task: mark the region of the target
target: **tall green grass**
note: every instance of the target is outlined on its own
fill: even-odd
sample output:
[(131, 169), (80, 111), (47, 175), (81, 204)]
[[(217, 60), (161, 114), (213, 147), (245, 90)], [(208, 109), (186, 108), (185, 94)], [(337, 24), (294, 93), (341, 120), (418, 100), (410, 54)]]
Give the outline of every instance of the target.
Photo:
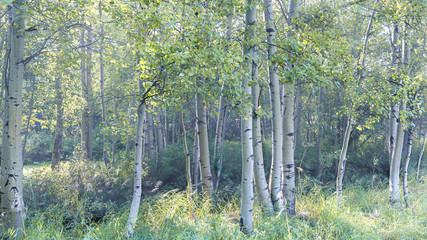
[[(193, 196), (192, 208), (194, 216), (190, 210), (190, 204), (187, 199), (186, 192), (174, 190), (143, 199), (138, 220), (136, 224), (134, 239), (293, 239), (427, 239), (427, 201), (426, 197), (427, 185), (424, 178), (418, 185), (411, 181), (410, 205), (409, 209), (403, 206), (391, 207), (388, 202), (388, 189), (385, 183), (377, 185), (381, 187), (364, 186), (361, 182), (347, 186), (343, 194), (344, 198), (343, 204), (339, 205), (335, 198), (333, 184), (323, 186), (308, 178), (302, 178), (299, 182), (299, 187), (297, 193), (297, 216), (289, 216), (284, 212), (280, 214), (264, 214), (255, 201), (254, 218), (254, 231), (250, 236), (246, 236), (240, 232), (238, 223), (239, 213), (239, 193), (231, 193), (227, 191), (218, 195), (216, 202), (206, 201), (200, 196)], [(60, 205), (52, 205), (42, 211), (37, 209), (30, 209), (26, 222), (25, 239), (124, 239), (125, 229), (129, 208), (129, 202), (119, 207), (111, 207), (105, 216), (99, 221), (92, 221), (86, 214), (77, 214), (75, 218), (71, 219), (66, 209)]]

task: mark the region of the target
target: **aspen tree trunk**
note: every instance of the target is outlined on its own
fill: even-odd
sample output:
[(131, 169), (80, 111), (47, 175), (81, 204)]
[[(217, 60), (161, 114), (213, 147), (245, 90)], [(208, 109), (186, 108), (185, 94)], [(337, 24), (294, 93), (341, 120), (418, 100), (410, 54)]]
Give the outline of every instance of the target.
[(145, 109), (146, 105), (145, 100), (141, 100), (138, 107), (137, 112), (136, 135), (135, 146), (134, 169), (134, 180), (133, 195), (127, 227), (126, 237), (130, 238), (133, 235), (134, 229), (138, 214), (142, 192), (142, 160), (143, 146), (144, 136), (143, 132), (145, 115)]
[(56, 103), (57, 110), (56, 108), (57, 115), (56, 120), (55, 135), (52, 158), (51, 167), (53, 171), (60, 163), (60, 158), (62, 151), (63, 126), (63, 117), (64, 113), (63, 102), (62, 81), (62, 75), (55, 78)]
[(86, 38), (85, 30), (82, 28), (81, 37), (82, 54), (81, 63), (81, 71), (82, 91), (84, 99), (84, 104), (82, 112), (81, 138), (81, 144), (82, 158), (86, 160), (92, 160), (92, 126), (91, 99), (92, 93), (91, 70), (91, 50), (88, 49), (88, 55), (86, 58), (86, 52), (85, 48), (86, 42), (85, 38)]
[[(224, 90), (225, 86), (225, 81), (224, 81), (221, 88), (221, 96), (220, 96), (218, 109), (219, 113), (216, 128), (215, 139), (214, 152), (213, 157), (214, 155), (214, 161), (216, 161), (216, 168), (217, 170), (214, 182), (214, 192), (216, 192), (218, 188), (221, 173), (222, 169), (222, 151), (224, 132), (224, 127), (226, 119), (226, 115), (227, 107), (226, 100), (223, 95)], [(232, 16), (229, 16), (227, 24), (227, 30), (226, 35), (227, 41), (230, 41), (232, 33), (233, 20)]]
[(188, 151), (187, 141), (186, 136), (186, 132), (183, 118), (183, 110), (181, 110), (180, 113), (180, 123), (182, 132), (182, 136), (183, 146), (185, 158), (186, 168), (186, 172), (187, 188), (190, 194), (191, 194), (191, 188), (192, 190), (191, 181), (191, 166), (190, 155)]
[(204, 194), (208, 194), (209, 196), (213, 194), (213, 184), (211, 171), (210, 166), (209, 150), (208, 135), (207, 124), (206, 109), (200, 94), (196, 94), (197, 121), (198, 137), (200, 149), (200, 166), (201, 172), (200, 170), (202, 181), (202, 190)]
[(5, 93), (5, 99), (3, 121), (3, 127), (0, 176), (0, 197), (1, 201), (0, 218), (0, 222), (2, 226), (2, 230), (15, 230), (17, 238), (20, 238), (23, 234), (25, 211), (23, 195), (23, 169), (22, 146), (22, 97), (24, 70), (24, 65), (23, 61), (24, 57), (25, 36), (24, 31), (25, 27), (24, 10), (26, 6), (26, 0), (16, 0), (12, 2), (13, 6), (8, 7), (9, 14), (8, 45), (9, 57), (8, 76), (6, 76)]
[(283, 166), (282, 175), (282, 184), (283, 194), (286, 200), (286, 208), (289, 214), (295, 215), (295, 177), (294, 154), (294, 85), (290, 84), (285, 84), (283, 88), (283, 154), (283, 158), (282, 162)]
[(104, 24), (102, 21), (102, 1), (100, 1), (99, 6), (99, 13), (101, 22), (100, 43), (100, 80), (101, 96), (102, 118), (103, 128), (104, 128), (102, 132), (103, 140), (103, 158), (104, 162), (108, 169), (109, 166), (110, 168), (110, 161), (108, 156), (108, 152), (107, 145), (108, 144), (106, 134), (108, 127), (106, 120), (106, 115), (107, 109), (106, 111), (105, 92), (105, 84), (104, 63), (103, 54), (104, 48), (103, 50), (104, 44)]
[[(395, 150), (397, 134), (398, 125), (399, 105), (398, 103), (393, 102), (391, 103), (390, 112), (390, 131), (389, 148), (388, 146), (389, 152), (389, 159), (390, 165), (393, 158), (393, 155)], [(398, 58), (399, 50), (399, 28), (397, 24), (394, 24), (392, 35), (392, 47), (391, 45), (392, 52), (392, 64), (396, 70), (397, 68), (398, 70), (398, 66), (399, 56)]]
[(193, 192), (197, 192), (198, 188), (199, 173), (200, 169), (199, 170), (200, 164), (200, 156), (199, 145), (198, 136), (197, 123), (196, 126), (194, 136), (193, 155), (193, 188), (194, 186)]
[[(222, 167), (222, 155), (223, 133), (223, 129), (225, 117), (226, 106), (224, 97), (221, 94), (219, 101), (219, 113), (216, 128), (213, 158), (215, 162), (216, 168), (216, 174), (214, 182), (214, 192), (216, 192), (218, 188), (221, 173)], [(224, 83), (222, 86), (222, 92), (224, 88)]]
[[(347, 121), (347, 125), (346, 130), (344, 136), (343, 143), (340, 155), (338, 166), (338, 170), (336, 182), (336, 186), (337, 198), (340, 205), (342, 202), (342, 185), (345, 169), (346, 160), (348, 147), (351, 133), (353, 125), (352, 113), (350, 112)], [(371, 15), (366, 31), (363, 42), (364, 42), (363, 47), (356, 65), (356, 71), (358, 75), (358, 85), (360, 85), (364, 77), (364, 70), (366, 59), (365, 57), (367, 53), (368, 43), (369, 37), (371, 30), (376, 10), (374, 9)], [(351, 106), (349, 111), (353, 110), (353, 106)], [(376, 0), (374, 5), (379, 1)]]
[(272, 158), (270, 172), (269, 184), (272, 203), (276, 211), (284, 209), (283, 197), (281, 189), (282, 156), (282, 147), (283, 143), (281, 109), (280, 94), (280, 85), (277, 66), (277, 63), (273, 63), (271, 60), (277, 53), (275, 42), (276, 33), (275, 31), (273, 11), (273, 4), (272, 0), (265, 0), (264, 3), (265, 6), (264, 11), (264, 17), (266, 24), (268, 56), (269, 62), (268, 70), (270, 90), (270, 97), (272, 113)]
[[(396, 143), (392, 161), (391, 162), (390, 170), (389, 185), (389, 200), (392, 205), (393, 205), (400, 202), (399, 178), (399, 174), (402, 155), (403, 141), (404, 136), (403, 129), (403, 125), (402, 121), (401, 116), (399, 116), (398, 123), (398, 127)], [(406, 109), (406, 103), (403, 103), (402, 108), (400, 111), (404, 112)]]
[[(389, 200), (392, 206), (393, 205), (400, 202), (399, 178), (399, 174), (402, 156), (402, 151), (404, 143), (404, 135), (403, 114), (406, 110), (406, 103), (405, 99), (402, 99), (401, 108), (400, 106), (399, 112), (397, 136), (396, 143), (394, 151), (392, 155), (392, 160), (390, 165), (389, 188), (390, 186), (389, 193)], [(406, 36), (404, 36), (402, 40), (402, 64), (404, 67), (407, 62), (408, 58), (408, 52)], [(402, 84), (403, 80), (400, 80), (400, 84)], [(412, 139), (411, 142), (412, 145)]]
[[(294, 215), (295, 213), (295, 177), (294, 154), (294, 86), (293, 79), (291, 79), (292, 83), (290, 84), (285, 84), (283, 87), (283, 129), (282, 127), (283, 133), (283, 144), (282, 153), (283, 157), (282, 162), (282, 188), (283, 194), (285, 198), (286, 208), (289, 214)], [(290, 0), (288, 11), (288, 25), (292, 28), (294, 28), (294, 23), (293, 25), (292, 20), (296, 14), (298, 6), (298, 1)], [(286, 35), (288, 39), (289, 38), (293, 37), (293, 32), (288, 31)]]
[(427, 139), (427, 129), (426, 131), (422, 147), (422, 149), (419, 156), (417, 163), (417, 171), (416, 180), (418, 184), (419, 177), (419, 173), (420, 169), (421, 161), (423, 157), (423, 154), (424, 152)]
[(345, 169), (345, 168), (347, 153), (350, 137), (352, 130), (353, 125), (352, 118), (351, 114), (349, 114), (347, 122), (347, 126), (344, 135), (342, 147), (340, 154), (338, 166), (338, 170), (336, 183), (337, 193), (337, 197), (340, 204), (342, 201), (342, 189), (343, 183), (342, 185)]
[[(259, 96), (260, 92), (259, 86), (258, 84), (252, 87), (253, 95), (253, 103), (254, 107), (253, 120), (253, 140), (254, 162), (254, 173), (255, 185), (259, 203), (263, 211), (271, 212), (274, 210), (273, 206), (268, 189), (265, 173), (263, 157), (262, 141), (261, 128), (261, 121), (257, 114), (257, 110), (260, 106)], [(253, 66), (256, 78), (258, 78), (258, 69), (255, 63)]]
[[(241, 120), (241, 131), (242, 153), (242, 180), (241, 184), (242, 192), (241, 199), (242, 197), (240, 212), (240, 230), (248, 236), (253, 230), (253, 221), (252, 217), (253, 205), (253, 181), (254, 159), (252, 125), (252, 108), (245, 108), (245, 111)], [(248, 86), (248, 82), (253, 78), (253, 61), (255, 47), (251, 41), (253, 40), (255, 33), (254, 26), (256, 22), (256, 4), (251, 0), (247, 0), (247, 6), (245, 20), (245, 41), (249, 43), (244, 46), (244, 67), (247, 74), (244, 76), (242, 86), (248, 99), (252, 96), (252, 91), (250, 86)]]
[(411, 156), (412, 151), (413, 131), (412, 127), (409, 127), (407, 133), (408, 131), (407, 152), (407, 153), (404, 165), (403, 172), (403, 193), (406, 207), (410, 206), (409, 205), (408, 198), (408, 183), (407, 179), (408, 175), (408, 168)]

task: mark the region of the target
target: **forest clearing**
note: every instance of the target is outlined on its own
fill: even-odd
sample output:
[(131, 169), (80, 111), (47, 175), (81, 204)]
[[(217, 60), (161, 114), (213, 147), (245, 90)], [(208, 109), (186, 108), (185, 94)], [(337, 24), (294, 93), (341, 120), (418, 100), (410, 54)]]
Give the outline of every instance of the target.
[(427, 86), (427, 0), (421, 0), (159, 0), (0, 0), (0, 117), (1, 127), (0, 198), (0, 239), (342, 239), (427, 239), (427, 182), (424, 155), (427, 138), (427, 122), (425, 101)]

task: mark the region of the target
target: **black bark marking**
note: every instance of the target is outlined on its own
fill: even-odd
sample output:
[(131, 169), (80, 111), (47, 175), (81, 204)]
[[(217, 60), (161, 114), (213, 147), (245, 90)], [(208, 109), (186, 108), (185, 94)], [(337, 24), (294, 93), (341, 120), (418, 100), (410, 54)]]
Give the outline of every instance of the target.
[(287, 136), (293, 136), (295, 134), (293, 133), (288, 133)]

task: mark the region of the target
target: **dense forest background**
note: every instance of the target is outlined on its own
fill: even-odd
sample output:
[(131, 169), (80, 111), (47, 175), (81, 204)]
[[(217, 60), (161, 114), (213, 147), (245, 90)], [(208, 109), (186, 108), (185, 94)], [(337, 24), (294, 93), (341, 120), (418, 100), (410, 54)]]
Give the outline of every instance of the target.
[(2, 121), (0, 234), (1, 238), (50, 239), (82, 238), (89, 239), (187, 239), (191, 238), (224, 239), (427, 239), (427, 208), (425, 172), (422, 161), (427, 135), (425, 100), (427, 82), (426, 39), (427, 2), (423, 0), (305, 0), (189, 1), (185, 0), (61, 1), (4, 0), (0, 2), (1, 109)]

